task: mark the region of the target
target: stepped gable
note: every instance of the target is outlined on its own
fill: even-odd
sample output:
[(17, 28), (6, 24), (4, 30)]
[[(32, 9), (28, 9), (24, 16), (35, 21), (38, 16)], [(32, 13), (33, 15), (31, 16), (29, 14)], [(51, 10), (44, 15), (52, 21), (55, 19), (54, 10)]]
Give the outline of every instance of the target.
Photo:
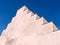
[[(24, 6), (18, 10), (16, 16), (12, 18), (12, 21), (8, 24), (7, 28), (2, 32), (2, 35), (0, 36), (0, 43), (1, 45), (45, 45), (45, 41), (47, 43), (48, 42), (48, 45), (53, 45), (53, 43), (55, 43), (55, 42), (53, 42), (52, 44), (49, 43), (50, 41), (47, 41), (51, 39), (51, 41), (54, 41), (54, 40), (52, 40), (51, 36), (54, 37), (54, 35), (56, 36), (56, 35), (58, 35), (58, 34), (56, 34), (57, 32), (58, 31), (58, 33), (60, 32), (60, 31), (58, 31), (58, 29), (55, 24), (52, 22), (48, 22), (44, 17), (38, 16), (38, 14), (34, 13), (25, 6)], [(59, 42), (59, 40), (55, 37), (54, 39), (57, 39), (57, 42)], [(56, 32), (54, 33), (54, 32)], [(55, 34), (53, 35), (53, 34)], [(5, 42), (3, 43), (3, 42)], [(59, 36), (58, 36), (59, 37)], [(56, 40), (55, 40), (56, 41)]]
[[(48, 23), (48, 21), (44, 17), (41, 17), (36, 14), (34, 14), (32, 11), (29, 10), (26, 6), (24, 6), (18, 10), (16, 16), (12, 19), (11, 23), (7, 26), (7, 30), (9, 30), (10, 29), (11, 30), (11, 29), (14, 30), (13, 28), (17, 28), (20, 29), (20, 28), (18, 28), (20, 24), (21, 25), (21, 27), (23, 27), (26, 28), (26, 27), (31, 26), (31, 27), (29, 27), (29, 30), (32, 30), (32, 29), (36, 28), (36, 31), (38, 29), (38, 30), (42, 30), (43, 33), (43, 29), (44, 31), (48, 31), (49, 28), (50, 28), (50, 30), (52, 30), (52, 31), (57, 30), (57, 27), (53, 23)], [(11, 24), (13, 22), (13, 24)], [(14, 29), (17, 30), (17, 29)], [(51, 26), (49, 27), (49, 26)], [(17, 27), (16, 26), (17, 26)], [(32, 28), (31, 27), (32, 27)], [(28, 29), (28, 28), (27, 28)], [(31, 28), (31, 29), (30, 29)]]

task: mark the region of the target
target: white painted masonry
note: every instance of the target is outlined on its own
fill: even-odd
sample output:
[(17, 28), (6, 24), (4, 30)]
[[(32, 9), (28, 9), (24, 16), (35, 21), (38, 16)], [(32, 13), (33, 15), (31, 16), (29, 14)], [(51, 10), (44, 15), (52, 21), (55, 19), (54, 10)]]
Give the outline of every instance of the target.
[(36, 14), (35, 14), (31, 11), (25, 6), (24, 6), (18, 10), (16, 16), (12, 19), (11, 23), (8, 24), (7, 28), (3, 31), (1, 36), (0, 37), (0, 45), (60, 45), (60, 30), (58, 30), (58, 29), (53, 22), (48, 22), (44, 17), (40, 17)]

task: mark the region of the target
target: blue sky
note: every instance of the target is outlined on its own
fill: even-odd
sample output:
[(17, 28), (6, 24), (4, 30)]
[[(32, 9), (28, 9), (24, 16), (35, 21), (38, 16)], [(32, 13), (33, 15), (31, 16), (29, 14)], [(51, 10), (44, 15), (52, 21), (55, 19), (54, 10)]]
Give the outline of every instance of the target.
[(60, 28), (60, 0), (0, 0), (0, 35), (4, 29), (6, 29), (8, 23), (10, 23), (12, 18), (15, 16), (17, 10), (23, 6), (24, 5), (25, 5), (31, 10), (35, 13), (36, 13), (40, 16), (46, 17), (44, 18), (47, 19), (49, 22), (52, 21), (55, 23), (58, 28)]

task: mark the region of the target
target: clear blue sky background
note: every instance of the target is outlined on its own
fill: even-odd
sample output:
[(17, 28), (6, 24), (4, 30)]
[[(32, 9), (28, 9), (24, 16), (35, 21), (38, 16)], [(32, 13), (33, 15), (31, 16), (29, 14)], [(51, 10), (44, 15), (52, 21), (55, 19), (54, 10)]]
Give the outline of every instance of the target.
[(49, 22), (52, 21), (55, 23), (58, 28), (60, 28), (60, 0), (0, 0), (0, 35), (2, 33), (3, 29), (5, 29), (8, 23), (10, 23), (12, 18), (15, 16), (17, 10), (23, 6), (24, 5), (25, 5), (31, 10), (35, 13), (36, 13), (40, 16), (42, 16), (46, 18)]

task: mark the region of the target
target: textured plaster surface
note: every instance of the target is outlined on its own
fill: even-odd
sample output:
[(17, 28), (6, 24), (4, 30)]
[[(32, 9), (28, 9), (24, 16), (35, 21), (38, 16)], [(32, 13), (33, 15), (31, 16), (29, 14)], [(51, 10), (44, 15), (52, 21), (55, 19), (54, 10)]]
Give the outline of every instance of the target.
[(0, 45), (60, 45), (60, 32), (53, 22), (49, 22), (43, 17), (39, 17), (38, 14), (35, 14), (31, 11), (25, 6), (24, 6), (18, 10), (16, 16), (14, 17), (13, 18), (11, 22), (11, 23), (8, 24), (7, 28), (3, 31), (1, 36), (0, 37)]

